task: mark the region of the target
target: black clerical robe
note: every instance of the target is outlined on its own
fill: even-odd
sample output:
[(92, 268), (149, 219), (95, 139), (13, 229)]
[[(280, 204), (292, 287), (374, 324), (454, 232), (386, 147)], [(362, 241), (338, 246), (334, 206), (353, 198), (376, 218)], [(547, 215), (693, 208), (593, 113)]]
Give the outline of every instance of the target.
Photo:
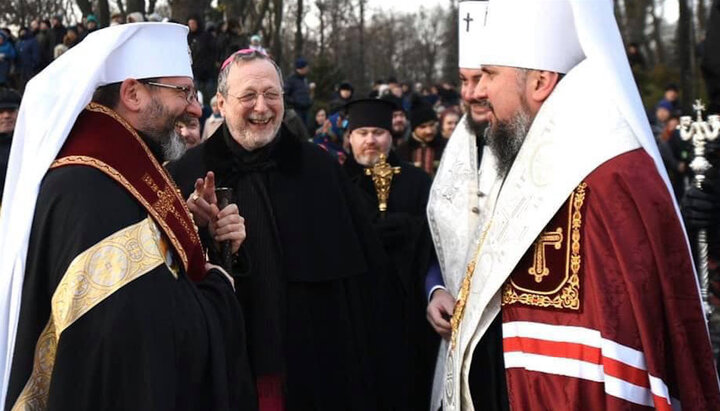
[(388, 333), (400, 326), (391, 312), (389, 316), (379, 301), (397, 299), (401, 289), (397, 276), (385, 275), (388, 262), (356, 197), (356, 193), (337, 162), (316, 146), (298, 140), (283, 127), (271, 144), (249, 153), (233, 140), (224, 124), (213, 136), (168, 167), (186, 197), (192, 192), (194, 180), (214, 170), (217, 185), (234, 188), (237, 203), (246, 223), (247, 238), (242, 247), (248, 251), (250, 265), (249, 276), (238, 278), (237, 288), (246, 313), (250, 357), (255, 376), (280, 375), (284, 381), (284, 396), (288, 410), (359, 410), (398, 409), (397, 391), (404, 382), (398, 378), (398, 367), (391, 361), (397, 354), (397, 341), (387, 337)]
[[(142, 151), (149, 158), (131, 157), (131, 167), (147, 178), (165, 173), (136, 133), (112, 117), (117, 115), (104, 108), (91, 105), (78, 119), (64, 149), (81, 139), (100, 139), (118, 162), (113, 168), (96, 156), (60, 156), (73, 166), (55, 162), (41, 183), (30, 237), (18, 329), (5, 409), (110, 410), (211, 410), (250, 409), (255, 408), (254, 389), (250, 382), (244, 338), (243, 314), (229, 282), (220, 272), (212, 270), (192, 281), (187, 273), (187, 249), (180, 257), (176, 248), (180, 232), (165, 231), (169, 220), (157, 212), (161, 209), (183, 212), (177, 202), (161, 201), (145, 206), (136, 181), (126, 179), (117, 165), (124, 162), (127, 144)], [(173, 187), (169, 179), (155, 178), (154, 183)]]
[(397, 394), (404, 397), (405, 409), (428, 409), (435, 361), (440, 337), (432, 330), (426, 319), (425, 310), (427, 303), (424, 287), (424, 280), (434, 253), (426, 216), (426, 208), (431, 184), (431, 180), (427, 173), (409, 163), (400, 160), (392, 150), (387, 161), (391, 166), (400, 167), (400, 173), (393, 176), (386, 210), (382, 215), (379, 211), (377, 193), (371, 177), (365, 174), (365, 167), (358, 164), (352, 155), (342, 166), (358, 190), (361, 203), (373, 225), (385, 250), (392, 260), (393, 268), (401, 279), (405, 291), (400, 305), (393, 308), (401, 313), (401, 321), (404, 327), (397, 330), (396, 338), (400, 338), (405, 346), (395, 361), (399, 368), (404, 361), (404, 391)]

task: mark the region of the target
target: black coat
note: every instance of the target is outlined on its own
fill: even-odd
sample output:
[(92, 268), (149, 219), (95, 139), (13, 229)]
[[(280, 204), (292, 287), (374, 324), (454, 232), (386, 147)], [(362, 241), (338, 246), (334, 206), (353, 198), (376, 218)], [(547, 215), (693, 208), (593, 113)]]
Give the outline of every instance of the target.
[[(212, 169), (216, 176), (216, 185), (235, 187), (237, 199), (249, 193), (236, 190), (249, 173), (260, 173), (263, 192), (267, 194), (272, 228), (253, 226), (254, 221), (246, 220), (247, 238), (244, 248), (261, 232), (271, 232), (280, 255), (281, 289), (281, 317), (284, 324), (267, 324), (283, 328), (287, 410), (348, 410), (398, 409), (391, 401), (398, 401), (395, 395), (402, 384), (392, 360), (398, 355), (398, 338), (391, 335), (402, 327), (396, 322), (398, 313), (382, 301), (399, 302), (400, 287), (397, 278), (387, 274), (388, 262), (361, 208), (355, 192), (337, 162), (316, 146), (300, 141), (283, 127), (273, 143), (268, 146), (269, 156), (262, 170), (238, 170), (234, 158), (242, 148), (230, 137), (224, 124), (213, 136), (168, 167), (186, 197), (192, 192), (194, 180)], [(267, 274), (253, 269), (253, 262), (264, 258), (249, 252), (250, 276), (262, 276)], [(252, 284), (242, 277), (237, 283), (239, 293)], [(249, 312), (247, 320), (251, 331), (255, 314)]]
[[(398, 396), (406, 396), (407, 409), (418, 410), (425, 410), (429, 408), (433, 374), (439, 341), (439, 337), (426, 320), (425, 311), (427, 303), (424, 287), (424, 281), (431, 260), (434, 260), (434, 251), (426, 217), (426, 209), (432, 180), (425, 172), (409, 163), (401, 161), (392, 150), (387, 161), (393, 166), (400, 166), (401, 172), (393, 177), (386, 212), (380, 216), (377, 194), (370, 176), (365, 175), (365, 167), (358, 164), (351, 154), (343, 166), (352, 181), (359, 190), (363, 205), (386, 251), (391, 257), (394, 269), (401, 279), (406, 293), (402, 301), (402, 321), (405, 326), (403, 339), (406, 346), (404, 350), (406, 391), (399, 392)], [(401, 358), (395, 360), (400, 364)]]

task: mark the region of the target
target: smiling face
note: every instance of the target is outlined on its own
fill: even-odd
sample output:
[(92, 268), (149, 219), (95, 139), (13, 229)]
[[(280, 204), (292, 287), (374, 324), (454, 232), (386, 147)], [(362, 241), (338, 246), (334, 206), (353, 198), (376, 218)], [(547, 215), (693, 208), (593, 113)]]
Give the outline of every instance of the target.
[(352, 150), (353, 155), (357, 163), (364, 166), (373, 166), (379, 159), (380, 154), (388, 155), (392, 142), (392, 138), (390, 132), (386, 129), (374, 127), (361, 127), (354, 130), (350, 133), (349, 140)]
[[(218, 92), (218, 108), (225, 119), (228, 129), (236, 142), (248, 151), (252, 151), (268, 144), (274, 139), (280, 129), (284, 112), (283, 99), (270, 100), (265, 98), (263, 93), (282, 93), (281, 83), (277, 71), (269, 61), (261, 59), (237, 62), (233, 63), (227, 78), (227, 95)], [(240, 101), (239, 97), (246, 96), (253, 93), (258, 94), (253, 104), (247, 104)]]

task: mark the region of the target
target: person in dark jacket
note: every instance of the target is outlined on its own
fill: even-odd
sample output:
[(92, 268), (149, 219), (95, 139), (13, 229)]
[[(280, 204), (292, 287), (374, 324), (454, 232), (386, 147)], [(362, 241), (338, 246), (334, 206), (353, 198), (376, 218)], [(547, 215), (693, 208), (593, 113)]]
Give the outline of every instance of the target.
[(0, 87), (8, 86), (11, 67), (16, 57), (16, 51), (14, 46), (11, 41), (10, 37), (3, 31), (0, 31)]
[[(395, 105), (388, 101), (377, 99), (355, 100), (347, 106), (350, 153), (343, 167), (357, 188), (363, 205), (384, 249), (391, 258), (394, 270), (401, 279), (406, 291), (396, 308), (402, 319), (403, 328), (396, 331), (394, 336), (401, 344), (400, 354), (392, 361), (401, 372), (404, 381), (403, 390), (396, 393), (400, 406), (394, 409), (407, 410), (428, 410), (430, 403), (430, 395), (439, 337), (432, 329), (425, 318), (426, 295), (424, 289), (424, 279), (431, 263), (435, 258), (426, 216), (426, 208), (432, 180), (424, 171), (399, 159), (392, 148), (391, 129)], [(380, 211), (380, 203), (373, 177), (368, 175), (366, 171), (377, 166), (381, 154), (386, 156), (388, 164), (400, 172), (392, 176), (385, 211)]]
[(187, 22), (189, 28), (188, 41), (192, 57), (192, 67), (195, 83), (197, 88), (206, 98), (215, 94), (217, 85), (216, 83), (217, 69), (216, 65), (217, 57), (216, 41), (212, 34), (205, 30), (199, 17), (191, 16)]
[(296, 59), (295, 66), (295, 72), (285, 80), (284, 89), (284, 95), (286, 103), (294, 109), (305, 125), (308, 125), (308, 111), (313, 103), (310, 92), (307, 76), (310, 69), (307, 61), (303, 57)]
[(1, 89), (0, 92), (0, 206), (2, 203), (2, 194), (4, 187), (8, 162), (13, 135), (19, 107), (21, 100), (21, 95), (13, 89)]
[(17, 43), (17, 65), (19, 73), (20, 90), (23, 90), (26, 82), (39, 71), (41, 60), (41, 52), (40, 47), (32, 32), (27, 27), (22, 27), (19, 31), (19, 40)]

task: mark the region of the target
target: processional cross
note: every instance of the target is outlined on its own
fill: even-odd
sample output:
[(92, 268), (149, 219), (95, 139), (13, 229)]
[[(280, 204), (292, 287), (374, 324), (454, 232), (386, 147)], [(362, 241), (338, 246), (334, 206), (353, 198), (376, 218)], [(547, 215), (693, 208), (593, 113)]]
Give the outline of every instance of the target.
[(401, 172), (401, 167), (392, 167), (390, 164), (386, 162), (386, 157), (384, 154), (380, 154), (378, 162), (373, 167), (364, 169), (367, 176), (371, 176), (375, 187), (378, 199), (378, 207), (380, 212), (383, 213), (387, 210), (387, 202), (389, 197), (391, 184), (394, 175)]
[[(702, 184), (705, 180), (707, 171), (711, 168), (711, 163), (705, 158), (705, 147), (707, 142), (717, 139), (720, 134), (720, 115), (716, 114), (707, 116), (707, 121), (703, 120), (702, 115), (706, 108), (698, 98), (693, 106), (696, 113), (696, 118), (694, 122), (691, 116), (682, 116), (677, 127), (681, 137), (684, 141), (692, 140), (694, 148), (694, 157), (689, 166), (695, 174), (694, 183), (698, 189), (702, 189)], [(699, 278), (701, 295), (706, 315), (710, 314), (712, 307), (708, 302), (709, 276), (707, 229), (698, 229), (697, 238), (697, 273)]]

